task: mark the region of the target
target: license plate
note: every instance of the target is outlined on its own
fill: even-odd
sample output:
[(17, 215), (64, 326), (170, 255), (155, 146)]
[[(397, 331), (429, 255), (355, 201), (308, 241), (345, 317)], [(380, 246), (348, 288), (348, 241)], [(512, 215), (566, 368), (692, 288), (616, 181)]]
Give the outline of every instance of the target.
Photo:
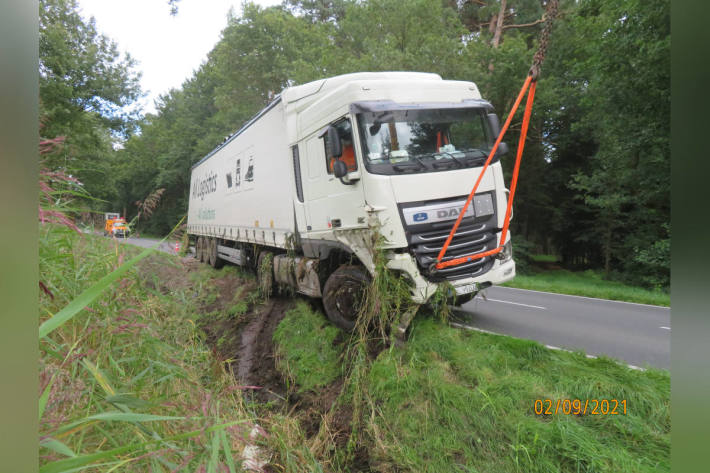
[(459, 286), (457, 286), (454, 288), (457, 295), (466, 294), (468, 294), (477, 290), (477, 283), (470, 283), (472, 284), (467, 284)]

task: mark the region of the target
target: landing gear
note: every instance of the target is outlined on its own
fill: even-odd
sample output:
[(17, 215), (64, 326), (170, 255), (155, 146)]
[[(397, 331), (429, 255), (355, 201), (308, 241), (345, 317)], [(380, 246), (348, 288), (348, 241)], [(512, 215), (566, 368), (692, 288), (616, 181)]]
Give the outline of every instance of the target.
[(342, 265), (328, 277), (323, 289), (323, 304), (328, 318), (338, 327), (348, 332), (353, 332), (365, 294), (365, 290), (371, 280), (367, 271), (362, 266)]

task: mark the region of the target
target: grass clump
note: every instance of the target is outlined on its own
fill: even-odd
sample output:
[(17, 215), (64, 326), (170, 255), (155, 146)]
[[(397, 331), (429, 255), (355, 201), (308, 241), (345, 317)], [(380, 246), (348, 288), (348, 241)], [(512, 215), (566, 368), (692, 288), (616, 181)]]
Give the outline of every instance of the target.
[(343, 375), (341, 360), (345, 342), (339, 341), (342, 337), (340, 330), (328, 322), (322, 314), (313, 311), (305, 301), (299, 301), (295, 308), (287, 312), (285, 317), (275, 331), (273, 337), (276, 347), (277, 366), (296, 387), (299, 392), (311, 391), (329, 384)]
[(651, 290), (635, 286), (630, 286), (617, 281), (604, 280), (601, 273), (590, 270), (580, 272), (558, 269), (529, 273), (531, 274), (518, 275), (504, 286), (516, 288), (533, 290), (613, 300), (663, 306), (670, 306), (670, 295), (665, 292)]

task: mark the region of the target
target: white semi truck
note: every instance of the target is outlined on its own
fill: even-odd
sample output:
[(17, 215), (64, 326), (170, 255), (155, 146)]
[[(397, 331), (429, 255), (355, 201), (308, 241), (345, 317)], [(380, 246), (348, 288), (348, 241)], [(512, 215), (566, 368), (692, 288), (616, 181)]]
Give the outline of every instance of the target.
[[(414, 302), (424, 303), (432, 296), (441, 282), (446, 281), (454, 287), (457, 302), (469, 300), (481, 289), (513, 279), (515, 269), (509, 237), (501, 253), (438, 270), (435, 260), (480, 172), (499, 131), (498, 119), (473, 82), (443, 80), (437, 74), (406, 72), (360, 73), (337, 76), (287, 88), (245, 125), (192, 167), (187, 229), (196, 247), (196, 257), (218, 268), (225, 261), (256, 269), (262, 282), (289, 286), (306, 296), (321, 297), (329, 320), (344, 329), (353, 330), (361, 292), (375, 270), (372, 242), (377, 231), (390, 268), (409, 281)], [(488, 169), (447, 251), (444, 261), (497, 248), (508, 199), (499, 158), (508, 149), (503, 142)]]

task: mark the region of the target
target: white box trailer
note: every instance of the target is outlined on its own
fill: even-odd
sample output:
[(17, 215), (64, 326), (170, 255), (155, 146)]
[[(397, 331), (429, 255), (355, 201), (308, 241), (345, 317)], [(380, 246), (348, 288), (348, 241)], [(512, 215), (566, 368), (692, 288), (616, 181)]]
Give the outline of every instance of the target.
[[(389, 267), (411, 281), (413, 301), (424, 303), (444, 280), (453, 286), (459, 302), (472, 298), (480, 289), (512, 279), (516, 275), (509, 237), (500, 253), (439, 270), (433, 264), (482, 168), (498, 132), (498, 119), (473, 82), (443, 80), (436, 74), (405, 72), (347, 74), (285, 89), (270, 105), (193, 166), (188, 214), (188, 232), (195, 242), (197, 258), (218, 267), (225, 261), (257, 269), (263, 283), (290, 285), (299, 293), (322, 298), (329, 319), (347, 331), (354, 327), (360, 292), (374, 270), (372, 243), (375, 231), (382, 234)], [(504, 143), (484, 175), (476, 195), (452, 241), (444, 260), (486, 252), (498, 247), (508, 198), (499, 158), (506, 150)]]

